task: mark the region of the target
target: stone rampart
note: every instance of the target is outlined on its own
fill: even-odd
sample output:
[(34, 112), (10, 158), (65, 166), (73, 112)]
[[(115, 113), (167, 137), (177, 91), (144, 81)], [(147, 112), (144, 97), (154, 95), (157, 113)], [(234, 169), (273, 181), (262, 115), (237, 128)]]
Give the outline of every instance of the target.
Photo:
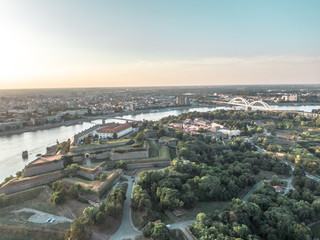
[(113, 160), (121, 160), (134, 159), (149, 158), (149, 154), (148, 150), (144, 150), (146, 151), (127, 152), (122, 153), (114, 152), (110, 152), (110, 159)]
[(130, 140), (122, 142), (109, 143), (98, 145), (81, 146), (75, 147), (70, 148), (70, 152), (78, 152), (89, 151), (93, 151), (101, 149), (111, 148), (113, 147), (126, 145)]
[(30, 165), (24, 169), (23, 176), (24, 177), (28, 177), (42, 174), (59, 170), (64, 168), (64, 164), (63, 160), (60, 160), (56, 161), (49, 162), (42, 164), (38, 164)]
[(84, 156), (73, 156), (72, 159), (73, 164), (74, 163), (78, 163), (83, 161), (84, 160)]
[(106, 152), (96, 153), (98, 154), (92, 153), (90, 154), (90, 158), (93, 159), (98, 159), (98, 160), (102, 159), (106, 159), (110, 158), (110, 151), (104, 151)]
[(0, 188), (0, 193), (10, 194), (25, 190), (50, 183), (55, 181), (63, 177), (63, 174), (59, 171), (55, 171), (57, 172), (53, 172), (36, 176), (19, 179), (14, 178), (5, 184), (1, 187)]
[(86, 178), (91, 180), (95, 180), (97, 177), (101, 172), (102, 171), (104, 171), (107, 166), (105, 162), (103, 162), (93, 169), (88, 170), (86, 169), (81, 169), (77, 171), (77, 175), (79, 175)]
[(127, 168), (130, 169), (142, 168), (159, 167), (165, 167), (170, 166), (170, 161), (155, 161), (153, 162), (137, 163), (133, 163), (127, 164)]
[(90, 173), (84, 172), (80, 170), (79, 172), (78, 170), (76, 174), (87, 179), (94, 180), (95, 180), (100, 173), (100, 171), (97, 172), (92, 174)]

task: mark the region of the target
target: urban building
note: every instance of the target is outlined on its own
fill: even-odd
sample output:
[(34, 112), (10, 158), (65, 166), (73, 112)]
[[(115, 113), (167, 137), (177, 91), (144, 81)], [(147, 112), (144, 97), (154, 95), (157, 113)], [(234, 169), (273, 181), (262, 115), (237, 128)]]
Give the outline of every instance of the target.
[(117, 134), (117, 138), (121, 137), (131, 132), (132, 132), (132, 126), (128, 123), (121, 124), (117, 123), (110, 126), (93, 131), (93, 136), (97, 136), (96, 135), (101, 139), (113, 138), (114, 134)]

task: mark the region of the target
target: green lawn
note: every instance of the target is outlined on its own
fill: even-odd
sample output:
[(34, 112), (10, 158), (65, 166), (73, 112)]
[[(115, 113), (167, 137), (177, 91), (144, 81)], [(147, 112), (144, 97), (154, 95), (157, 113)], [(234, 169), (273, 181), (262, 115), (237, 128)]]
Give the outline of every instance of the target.
[(0, 224), (5, 225), (9, 225), (25, 227), (30, 228), (41, 228), (62, 229), (66, 229), (70, 227), (70, 223), (66, 223), (52, 224), (51, 225), (45, 224), (38, 224), (26, 221), (33, 214), (24, 212), (18, 213), (14, 213), (11, 211), (19, 210), (23, 208), (29, 208), (34, 209), (48, 213), (56, 215), (65, 215), (68, 217), (66, 213), (59, 206), (55, 207), (49, 202), (47, 194), (43, 192), (40, 196), (34, 199), (27, 201), (22, 202), (15, 205), (10, 206), (6, 207), (0, 209)]
[(197, 214), (203, 212), (207, 214), (214, 211), (215, 210), (220, 210), (224, 208), (228, 203), (229, 202), (216, 201), (214, 202), (197, 202), (194, 208), (190, 209), (185, 209), (186, 213), (180, 216), (176, 217), (172, 211), (167, 211), (166, 213), (166, 217), (164, 217), (163, 221), (167, 223), (173, 223), (183, 221), (191, 220), (196, 218)]
[(314, 237), (319, 238), (320, 238), (320, 222), (318, 223), (317, 223), (313, 225), (309, 228), (311, 228), (311, 231)]
[(149, 157), (152, 158), (157, 157), (159, 154), (159, 143), (156, 141), (154, 141), (150, 140), (149, 143)]
[(35, 240), (35, 238), (26, 236), (15, 236), (3, 234), (0, 234), (0, 240)]
[(5, 206), (13, 205), (16, 204), (32, 199), (36, 198), (44, 189), (44, 188), (45, 187), (42, 186), (33, 188), (27, 190), (12, 194), (7, 195), (8, 199), (6, 202)]
[(67, 178), (61, 179), (64, 181), (69, 183), (76, 184), (80, 182), (81, 183), (87, 184), (90, 185), (99, 184), (100, 182), (101, 181), (96, 181), (86, 180), (82, 178), (74, 177), (72, 178)]

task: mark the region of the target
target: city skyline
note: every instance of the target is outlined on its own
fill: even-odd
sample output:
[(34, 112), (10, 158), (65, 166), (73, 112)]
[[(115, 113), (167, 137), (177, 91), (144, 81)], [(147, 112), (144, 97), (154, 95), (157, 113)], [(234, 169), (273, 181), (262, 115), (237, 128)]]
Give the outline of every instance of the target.
[(0, 65), (0, 89), (38, 88), (165, 86), (202, 85), (295, 84), (314, 84), (320, 82), (320, 28), (318, 28), (320, 3), (316, 1), (303, 2), (299, 1), (228, 1), (204, 1), (200, 3), (191, 1), (143, 1), (97, 1), (93, 2), (79, 1), (5, 1), (0, 2)]

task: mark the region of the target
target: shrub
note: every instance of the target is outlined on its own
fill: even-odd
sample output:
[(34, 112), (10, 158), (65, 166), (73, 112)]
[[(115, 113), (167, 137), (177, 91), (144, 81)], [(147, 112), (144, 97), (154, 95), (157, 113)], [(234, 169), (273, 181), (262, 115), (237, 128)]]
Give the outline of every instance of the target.
[(104, 181), (108, 178), (108, 174), (106, 173), (102, 173), (101, 175), (100, 173), (99, 179), (100, 181)]

